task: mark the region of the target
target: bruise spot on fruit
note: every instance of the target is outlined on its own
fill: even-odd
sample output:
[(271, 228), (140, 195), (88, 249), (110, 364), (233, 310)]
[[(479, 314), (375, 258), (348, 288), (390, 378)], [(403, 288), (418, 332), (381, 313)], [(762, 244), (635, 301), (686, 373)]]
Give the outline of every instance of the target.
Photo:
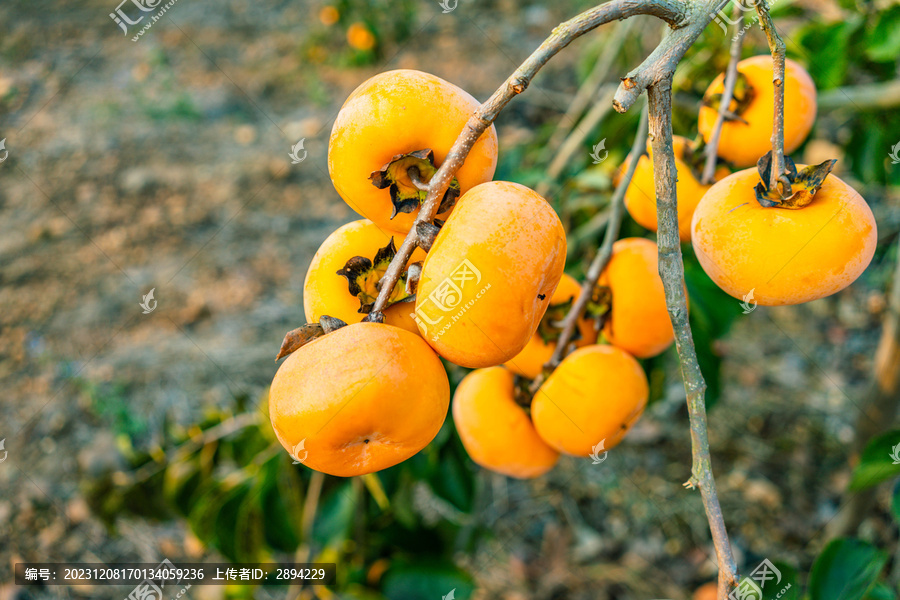
[(544, 300), (546, 299), (546, 295), (544, 294), (538, 294), (538, 298), (543, 301)]
[[(392, 236), (389, 242), (385, 247), (379, 249), (372, 259), (360, 256), (351, 257), (342, 269), (335, 273), (348, 279), (348, 292), (359, 299), (360, 303), (359, 313), (366, 314), (370, 313), (381, 289), (381, 279), (396, 253), (396, 247)], [(401, 275), (389, 296), (386, 308), (401, 302), (411, 302), (415, 300), (414, 291), (410, 292), (406, 282), (410, 273), (406, 272)]]
[[(374, 186), (380, 189), (389, 188), (393, 208), (391, 220), (399, 213), (413, 213), (427, 198), (427, 186), (437, 169), (434, 164), (434, 152), (427, 148), (413, 152), (396, 155), (378, 170), (372, 172), (369, 178)], [(437, 214), (442, 214), (453, 208), (460, 194), (460, 184), (454, 176), (438, 207)]]
[(835, 159), (827, 160), (817, 165), (808, 166), (799, 171), (790, 157), (785, 157), (786, 176), (790, 184), (784, 192), (777, 187), (770, 189), (769, 183), (771, 178), (772, 160), (772, 153), (770, 152), (758, 160), (758, 170), (761, 180), (755, 187), (756, 197), (761, 206), (768, 208), (800, 209), (810, 204), (824, 181), (833, 169), (837, 161)]
[[(741, 116), (752, 103), (756, 95), (754, 88), (750, 84), (749, 80), (740, 70), (737, 74), (733, 96), (728, 108), (725, 113), (725, 117), (726, 121), (738, 121), (748, 124)], [(722, 91), (712, 93), (710, 88), (704, 96), (702, 104), (718, 112), (722, 98)]]

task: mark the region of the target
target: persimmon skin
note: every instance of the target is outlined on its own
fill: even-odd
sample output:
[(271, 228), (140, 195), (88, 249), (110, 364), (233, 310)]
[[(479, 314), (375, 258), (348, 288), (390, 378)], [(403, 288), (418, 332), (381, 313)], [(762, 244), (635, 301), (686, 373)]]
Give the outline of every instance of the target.
[[(336, 189), (345, 202), (357, 212), (385, 229), (406, 233), (412, 226), (418, 211), (397, 214), (394, 219), (389, 218), (393, 211), (389, 190), (376, 188), (369, 179), (372, 172), (381, 168), (395, 156), (428, 148), (434, 151), (436, 166), (441, 164), (474, 111), (480, 106), (479, 102), (462, 89), (436, 76), (413, 70), (395, 70), (378, 74), (361, 84), (347, 99), (336, 118), (329, 141), (328, 156), (329, 173)], [(456, 175), (463, 193), (475, 186), (492, 179), (497, 163), (498, 141), (493, 124), (475, 143)], [(439, 216), (444, 220), (449, 212)]]
[(873, 257), (877, 240), (877, 227), (873, 214), (865, 201), (854, 189), (832, 174), (827, 177), (809, 205), (798, 209), (764, 208), (757, 201), (753, 187), (760, 181), (757, 169), (747, 169), (733, 174), (715, 185), (700, 203), (693, 219), (693, 247), (703, 269), (718, 286), (731, 296), (742, 300), (752, 289), (754, 301), (763, 306), (788, 305), (802, 303), (831, 295), (847, 287), (861, 275)]
[[(495, 366), (508, 360), (520, 352), (532, 337), (562, 276), (566, 255), (566, 240), (564, 228), (551, 206), (537, 193), (520, 184), (494, 181), (477, 186), (461, 197), (451, 216), (442, 227), (425, 259), (417, 292), (416, 313), (423, 337), (443, 357), (461, 366), (472, 368)], [(445, 301), (439, 298), (448, 281), (461, 276), (469, 277), (454, 295)]]
[(502, 366), (473, 370), (460, 383), (453, 397), (452, 412), (456, 428), (467, 452), (474, 462), (487, 469), (511, 477), (523, 479), (539, 477), (551, 469), (557, 462), (559, 453), (546, 444), (537, 433), (531, 420), (522, 407), (515, 403), (513, 374)]
[[(624, 204), (630, 215), (638, 224), (651, 231), (656, 232), (658, 227), (654, 172), (652, 158), (653, 154), (651, 144), (647, 143), (648, 155), (641, 155), (630, 184), (625, 193)], [(702, 197), (712, 185), (702, 185), (682, 158), (688, 140), (681, 136), (673, 136), (673, 145), (678, 180), (676, 186), (679, 232), (681, 242), (690, 241), (691, 223), (694, 210)], [(729, 170), (720, 166), (714, 174), (717, 180), (727, 176)], [(630, 154), (619, 170), (620, 177), (624, 174), (630, 162)]]
[(625, 350), (638, 358), (647, 358), (658, 355), (668, 348), (674, 340), (674, 333), (666, 304), (664, 288), (658, 272), (658, 249), (655, 242), (643, 238), (624, 238), (614, 243), (612, 257), (597, 282), (612, 289), (612, 310), (603, 330), (604, 335), (610, 343)]
[[(398, 233), (382, 229), (367, 219), (361, 219), (342, 226), (329, 235), (314, 255), (304, 281), (304, 309), (307, 321), (316, 322), (324, 315), (335, 317), (349, 323), (358, 323), (367, 315), (359, 312), (360, 300), (349, 293), (348, 279), (336, 273), (342, 269), (350, 258), (357, 256), (373, 259), (379, 249), (387, 245), (393, 236), (395, 245), (399, 246), (403, 240)], [(394, 304), (385, 310), (385, 323), (399, 327), (418, 335), (418, 328), (410, 314), (413, 302)], [(407, 264), (424, 260), (425, 252), (416, 247)]]
[[(774, 117), (774, 93), (772, 60), (770, 55), (758, 55), (738, 62), (737, 70), (746, 76), (755, 93), (753, 100), (740, 116), (746, 123), (737, 120), (723, 122), (717, 154), (737, 168), (749, 167), (756, 164), (761, 157), (770, 151)], [(817, 110), (815, 84), (806, 69), (788, 58), (785, 65), (784, 104), (784, 152), (790, 153), (796, 150), (808, 136), (815, 121)], [(718, 113), (717, 108), (701, 105), (698, 121), (698, 128), (704, 140), (708, 142), (714, 128)], [(724, 74), (720, 74), (712, 83), (705, 94), (720, 93), (724, 90)]]
[(397, 327), (374, 323), (357, 323), (336, 330), (303, 346), (288, 356), (276, 373), (269, 392), (269, 414), (277, 438), (289, 453), (303, 440), (306, 454), (303, 464), (315, 470), (335, 476), (348, 477), (379, 471), (406, 460), (430, 443), (442, 426), (449, 406), (449, 383), (441, 361), (420, 337)]
[(536, 393), (531, 406), (532, 419), (539, 435), (553, 448), (563, 453), (578, 456), (589, 456), (594, 446), (603, 441), (605, 450), (609, 450), (619, 443), (643, 412), (649, 396), (649, 388), (645, 373), (635, 358), (623, 350), (609, 345), (592, 345), (576, 350), (564, 359)]
[[(530, 379), (536, 378), (540, 373), (544, 364), (551, 358), (556, 346), (555, 342), (545, 342), (537, 331), (523, 350), (504, 364), (511, 372)], [(576, 300), (580, 295), (580, 283), (564, 272), (559, 284), (554, 292), (550, 302), (549, 307)], [(591, 320), (582, 317), (577, 324), (577, 330), (580, 334), (580, 339), (575, 342), (576, 347), (580, 347), (596, 342), (597, 332)], [(547, 312), (542, 319), (550, 318)]]

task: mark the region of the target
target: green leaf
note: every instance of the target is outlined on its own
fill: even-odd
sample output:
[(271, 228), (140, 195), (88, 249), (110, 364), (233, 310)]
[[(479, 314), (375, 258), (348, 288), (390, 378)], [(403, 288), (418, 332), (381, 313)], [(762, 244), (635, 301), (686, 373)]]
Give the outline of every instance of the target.
[(871, 60), (877, 62), (894, 62), (900, 53), (900, 6), (894, 6), (878, 13), (873, 27), (866, 33), (865, 44), (865, 54)]
[(264, 526), (265, 538), (268, 545), (279, 551), (290, 553), (295, 551), (300, 542), (301, 516), (301, 508), (303, 501), (303, 495), (300, 485), (300, 478), (288, 457), (284, 456), (269, 462), (265, 467), (265, 483), (260, 500), (265, 517)]
[(869, 543), (854, 539), (845, 538), (832, 540), (815, 561), (810, 575), (808, 592), (810, 600), (861, 600), (872, 587), (888, 559), (888, 555)]
[(390, 600), (436, 600), (447, 597), (453, 590), (453, 600), (468, 600), (474, 590), (474, 584), (471, 577), (451, 563), (419, 563), (392, 567), (385, 575), (382, 592)]
[(352, 525), (355, 512), (359, 502), (358, 494), (349, 480), (340, 484), (324, 496), (320, 501), (318, 514), (313, 527), (312, 537), (316, 543), (326, 547), (336, 545), (346, 539)]
[(863, 490), (874, 486), (884, 481), (900, 475), (900, 430), (895, 430), (872, 439), (868, 444), (860, 457), (860, 461), (853, 472), (849, 488), (853, 491)]
[(891, 505), (892, 514), (897, 522), (900, 523), (900, 480), (898, 480), (894, 487)]
[(865, 598), (865, 600), (896, 600), (898, 595), (887, 585), (881, 582), (877, 582), (868, 593)]
[(811, 22), (800, 28), (793, 37), (803, 49), (802, 55), (809, 60), (808, 70), (814, 79), (818, 90), (835, 88), (843, 84), (850, 65), (850, 38), (862, 22), (860, 18), (849, 18), (845, 20), (826, 24), (816, 21)]

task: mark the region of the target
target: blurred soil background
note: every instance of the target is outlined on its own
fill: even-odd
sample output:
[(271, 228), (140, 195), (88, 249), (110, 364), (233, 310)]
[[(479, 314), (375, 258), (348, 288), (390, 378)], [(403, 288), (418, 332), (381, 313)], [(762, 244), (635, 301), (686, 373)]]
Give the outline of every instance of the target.
[[(435, 2), (340, 3), (340, 21), (330, 25), (320, 12), (325, 2), (180, 0), (135, 43), (110, 20), (115, 1), (15, 1), (0, 3), (0, 132), (10, 156), (0, 166), (0, 430), (9, 457), (0, 466), (0, 599), (123, 597), (122, 588), (16, 588), (12, 582), (13, 562), (215, 560), (222, 556), (195, 537), (183, 519), (104, 518), (88, 504), (91, 482), (125, 467), (122, 444), (150, 450), (159, 445), (158, 432), (172, 422), (187, 427), (212, 407), (226, 412), (262, 397), (277, 367), (273, 360), (285, 332), (304, 322), (301, 291), (307, 265), (318, 246), (336, 227), (358, 217), (339, 199), (327, 176), (326, 153), (331, 124), (346, 95), (369, 76), (388, 69), (411, 68), (436, 73), (484, 101), (557, 24), (590, 5), (582, 0), (461, 2), (448, 14)], [(868, 385), (894, 261), (900, 202), (887, 153), (899, 135), (866, 153), (879, 166), (867, 180), (857, 153), (836, 171), (862, 189), (878, 218), (881, 239), (875, 261), (855, 286), (831, 298), (800, 307), (762, 308), (744, 316), (736, 299), (719, 298), (735, 316), (727, 336), (711, 343), (722, 366), (710, 415), (710, 439), (722, 506), (740, 566), (750, 571), (761, 559), (786, 561), (805, 572), (826, 540), (823, 528), (840, 513), (851, 468), (847, 457)], [(490, 533), (454, 557), (473, 575), (477, 598), (520, 600), (688, 598), (697, 585), (714, 577), (713, 552), (698, 493), (681, 488), (690, 476), (690, 442), (684, 398), (673, 350), (654, 363), (654, 402), (627, 440), (601, 466), (565, 458), (549, 477), (525, 483), (471, 471), (479, 500), (463, 523)], [(502, 160), (497, 176), (536, 185), (551, 158), (541, 148), (610, 35), (611, 28), (579, 41), (551, 62), (497, 120)], [(630, 146), (637, 110), (629, 115), (608, 114), (586, 141), (606, 139), (611, 161), (585, 175), (590, 143), (553, 186), (551, 196), (572, 228), (604, 208), (610, 177)], [(710, 79), (727, 62), (727, 41), (714, 25), (682, 71), (678, 100), (687, 116)], [(850, 118), (838, 110), (823, 111), (804, 158), (845, 153), (865, 131), (858, 124), (843, 140), (834, 138)], [(660, 37), (658, 21), (640, 19), (607, 80), (613, 82), (639, 63)], [(897, 547), (897, 526), (891, 524), (884, 489), (858, 534), (883, 547)], [(357, 19), (374, 33), (372, 50), (349, 48), (345, 31)], [(573, 247), (569, 271), (577, 275), (600, 238), (598, 232)], [(435, 519), (456, 519), (445, 503), (419, 498), (416, 510)], [(226, 588), (195, 585), (190, 598), (221, 599)], [(289, 150), (302, 137), (307, 159), (291, 165)], [(152, 288), (159, 307), (145, 315), (138, 304)], [(900, 133), (895, 122), (872, 115), (885, 136)], [(747, 41), (763, 51), (764, 39), (754, 30)], [(641, 235), (640, 227), (626, 222), (626, 233)], [(684, 116), (680, 133), (694, 137)], [(259, 589), (257, 598), (284, 597)], [(825, 16), (842, 10), (822, 3)]]

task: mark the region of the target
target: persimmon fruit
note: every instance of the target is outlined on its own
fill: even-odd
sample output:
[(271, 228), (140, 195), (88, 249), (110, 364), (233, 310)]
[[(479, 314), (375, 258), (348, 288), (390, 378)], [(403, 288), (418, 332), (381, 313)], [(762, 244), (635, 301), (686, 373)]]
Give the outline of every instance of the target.
[[(770, 151), (774, 117), (774, 91), (772, 58), (768, 55), (760, 55), (741, 60), (737, 66), (739, 76), (734, 96), (729, 108), (739, 118), (723, 122), (717, 154), (737, 168), (749, 167), (756, 164), (761, 157)], [(786, 58), (784, 90), (784, 153), (791, 153), (801, 145), (812, 129), (817, 111), (815, 84), (806, 70), (796, 62)], [(704, 140), (708, 142), (717, 120), (719, 100), (724, 89), (724, 74), (720, 74), (711, 84), (704, 95), (704, 104), (699, 110), (698, 127)]]
[[(561, 331), (561, 324), (576, 299), (580, 296), (581, 286), (574, 278), (564, 272), (562, 277), (538, 326), (537, 330), (523, 350), (504, 364), (511, 372), (532, 380), (539, 375), (544, 364), (551, 358), (556, 346), (555, 342)], [(577, 348), (596, 342), (597, 333), (590, 318), (584, 317), (577, 322), (574, 342)]]
[(608, 450), (618, 444), (643, 412), (649, 395), (649, 388), (645, 373), (635, 358), (623, 350), (612, 345), (592, 345), (576, 350), (566, 357), (541, 386), (532, 401), (531, 416), (538, 434), (552, 447), (561, 452), (576, 456), (589, 456), (597, 445), (603, 442), (603, 449)]
[(475, 368), (494, 366), (509, 360), (523, 349), (536, 331), (562, 275), (566, 256), (566, 237), (562, 224), (552, 207), (537, 193), (520, 184), (495, 181), (476, 186), (465, 194), (438, 234), (424, 261), (416, 295), (415, 318), (427, 342), (443, 357), (461, 366)]
[(733, 174), (714, 185), (699, 204), (693, 219), (693, 248), (703, 269), (722, 290), (738, 299), (752, 298), (760, 305), (786, 305), (802, 303), (831, 295), (843, 289), (856, 280), (869, 264), (874, 254), (877, 238), (876, 222), (868, 204), (853, 188), (834, 175), (828, 175), (806, 206), (794, 209), (763, 206), (758, 202), (754, 186), (761, 180), (757, 169), (747, 169)]
[[(690, 241), (691, 220), (695, 209), (702, 197), (711, 186), (700, 183), (699, 177), (691, 167), (692, 157), (691, 142), (682, 136), (673, 136), (673, 147), (678, 178), (676, 186), (679, 233), (682, 242)], [(647, 143), (647, 154), (640, 156), (631, 181), (624, 197), (624, 204), (630, 215), (638, 224), (651, 231), (657, 231), (657, 209), (651, 144)], [(730, 172), (723, 166), (719, 166), (715, 173), (715, 180), (725, 177)], [(620, 177), (627, 169), (630, 159), (630, 154), (618, 172)]]
[(624, 238), (614, 243), (612, 255), (598, 282), (598, 286), (610, 288), (611, 296), (611, 309), (602, 332), (609, 342), (639, 358), (648, 358), (659, 354), (668, 348), (674, 340), (674, 334), (667, 308), (663, 284), (658, 272), (658, 249), (655, 242), (642, 238)]
[[(403, 240), (395, 240), (400, 234), (382, 229), (370, 221), (362, 219), (341, 226), (326, 239), (313, 257), (304, 282), (304, 308), (307, 320), (314, 322), (326, 315), (340, 319), (348, 323), (360, 322), (366, 317), (379, 292), (378, 284), (395, 252), (395, 246)], [(410, 315), (413, 305), (414, 296), (406, 291), (406, 283), (404, 275), (397, 283), (389, 299), (392, 304), (384, 311), (385, 323), (403, 328), (414, 333), (419, 333), (414, 319)], [(406, 265), (424, 260), (425, 252), (416, 248)]]
[(426, 446), (440, 430), (449, 407), (449, 382), (441, 361), (419, 336), (394, 326), (376, 323), (357, 323), (340, 328), (310, 342), (291, 353), (277, 371), (269, 391), (269, 415), (277, 438), (286, 450), (308, 467), (332, 475), (347, 477), (379, 471), (404, 461)]
[[(328, 149), (328, 168), (335, 188), (348, 205), (360, 214), (386, 229), (406, 233), (411, 227), (427, 193), (420, 187), (428, 182), (449, 151), (479, 103), (462, 89), (436, 76), (413, 70), (393, 70), (376, 75), (359, 86), (344, 103), (333, 126)], [(457, 198), (474, 186), (491, 180), (496, 166), (498, 145), (496, 132), (493, 124), (475, 143), (453, 180), (438, 209), (438, 218), (446, 219)]]
[(559, 453), (548, 445), (538, 434), (530, 418), (514, 398), (514, 375), (502, 366), (473, 370), (461, 381), (454, 394), (452, 405), (452, 414), (457, 431), (469, 456), (479, 465), (492, 471), (516, 478), (534, 478), (546, 473), (557, 463)]

